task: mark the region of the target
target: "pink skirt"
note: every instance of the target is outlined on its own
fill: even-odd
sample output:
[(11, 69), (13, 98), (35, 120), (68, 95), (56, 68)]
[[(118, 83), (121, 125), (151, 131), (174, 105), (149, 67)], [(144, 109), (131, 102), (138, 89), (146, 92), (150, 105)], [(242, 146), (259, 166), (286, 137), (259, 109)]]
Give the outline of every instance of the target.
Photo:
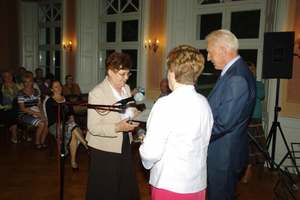
[(204, 190), (194, 193), (186, 193), (188, 194), (175, 193), (167, 190), (161, 189), (151, 186), (151, 200), (160, 200), (164, 199), (165, 200), (205, 200), (206, 190), (205, 188)]

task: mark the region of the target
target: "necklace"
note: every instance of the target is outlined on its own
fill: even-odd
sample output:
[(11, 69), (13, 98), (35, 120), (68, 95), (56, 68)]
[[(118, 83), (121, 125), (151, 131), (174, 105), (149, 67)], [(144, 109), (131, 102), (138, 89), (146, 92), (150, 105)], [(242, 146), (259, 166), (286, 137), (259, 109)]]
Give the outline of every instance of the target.
[(61, 96), (57, 96), (53, 95), (52, 97), (55, 101), (59, 102), (63, 102), (65, 100), (64, 96), (60, 95)]

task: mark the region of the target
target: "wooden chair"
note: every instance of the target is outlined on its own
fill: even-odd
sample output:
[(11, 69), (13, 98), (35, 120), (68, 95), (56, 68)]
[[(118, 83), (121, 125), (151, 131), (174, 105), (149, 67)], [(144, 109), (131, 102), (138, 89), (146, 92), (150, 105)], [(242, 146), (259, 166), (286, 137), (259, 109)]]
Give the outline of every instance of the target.
[(85, 93), (80, 95), (81, 103), (87, 103), (88, 101), (88, 93)]
[[(17, 134), (18, 140), (19, 142), (20, 131), (24, 132), (25, 140), (24, 138), (25, 148), (26, 153), (28, 150), (28, 134), (31, 132), (36, 132), (36, 131), (38, 127), (30, 124), (25, 123), (21, 123), (18, 118), (19, 117), (16, 117), (17, 123)], [(13, 101), (13, 105), (12, 105), (14, 110), (19, 110), (19, 105), (17, 101), (17, 99), (16, 97)]]
[(25, 150), (27, 153), (28, 149), (28, 137), (30, 136), (28, 136), (30, 132), (34, 132), (35, 133), (38, 127), (30, 124), (24, 123), (19, 122), (19, 120), (17, 120), (18, 131), (17, 133), (19, 138), (20, 132), (21, 131), (23, 131), (25, 137), (24, 141), (25, 145)]
[(79, 103), (79, 96), (77, 94), (74, 94), (70, 95), (66, 95), (67, 99), (68, 97), (70, 101), (70, 103), (75, 104)]

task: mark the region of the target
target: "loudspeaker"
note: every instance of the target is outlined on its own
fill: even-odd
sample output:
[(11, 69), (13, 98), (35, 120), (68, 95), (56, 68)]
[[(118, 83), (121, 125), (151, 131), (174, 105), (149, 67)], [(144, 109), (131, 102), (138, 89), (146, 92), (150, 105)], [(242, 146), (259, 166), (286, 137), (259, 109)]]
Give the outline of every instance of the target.
[(269, 78), (284, 78), (288, 79), (292, 78), (293, 59), (294, 45), (294, 38), (295, 32), (266, 32), (264, 35), (263, 59), (263, 71), (262, 75), (264, 79)]

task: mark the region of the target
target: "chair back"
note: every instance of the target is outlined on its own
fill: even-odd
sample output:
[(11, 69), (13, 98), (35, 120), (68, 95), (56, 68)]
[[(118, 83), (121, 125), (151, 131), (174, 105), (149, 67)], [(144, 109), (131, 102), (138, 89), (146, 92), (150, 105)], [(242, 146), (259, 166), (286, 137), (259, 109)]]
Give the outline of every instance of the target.
[(81, 103), (87, 103), (88, 101), (88, 93), (85, 93), (80, 95), (81, 99)]
[(75, 103), (79, 103), (79, 96), (76, 94), (70, 94), (72, 95), (67, 95), (65, 96), (69, 99), (70, 103), (75, 104)]

